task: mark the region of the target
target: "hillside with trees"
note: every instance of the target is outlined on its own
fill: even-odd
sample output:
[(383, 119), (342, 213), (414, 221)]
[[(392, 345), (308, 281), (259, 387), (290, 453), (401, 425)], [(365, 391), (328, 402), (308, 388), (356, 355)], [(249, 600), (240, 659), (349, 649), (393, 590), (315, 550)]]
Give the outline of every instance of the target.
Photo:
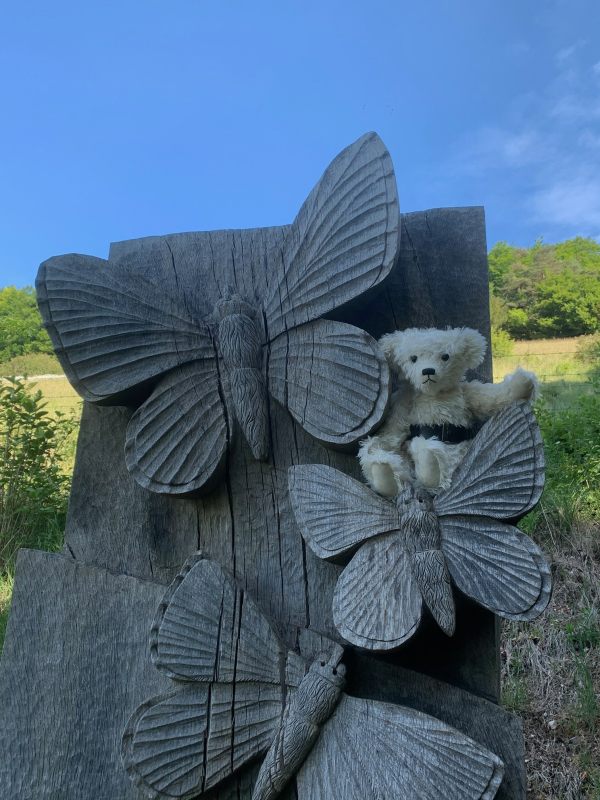
[(533, 339), (570, 337), (596, 333), (600, 330), (600, 243), (588, 238), (577, 237), (558, 244), (546, 245), (539, 241), (531, 248), (516, 248), (504, 242), (497, 243), (489, 252), (489, 265), (492, 317), (493, 328), (503, 330), (514, 339)]
[(41, 318), (37, 306), (34, 289), (30, 287), (20, 289), (10, 286), (0, 290), (0, 362), (6, 362), (16, 357), (36, 353), (52, 353), (52, 346), (48, 335), (43, 327)]

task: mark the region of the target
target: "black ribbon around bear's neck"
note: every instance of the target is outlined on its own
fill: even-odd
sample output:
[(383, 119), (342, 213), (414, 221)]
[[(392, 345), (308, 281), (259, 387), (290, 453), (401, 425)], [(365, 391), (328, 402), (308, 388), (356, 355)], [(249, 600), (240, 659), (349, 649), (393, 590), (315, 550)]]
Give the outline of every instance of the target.
[(474, 437), (477, 431), (477, 427), (466, 427), (446, 423), (438, 425), (429, 425), (425, 424), (419, 425), (410, 425), (410, 439), (419, 436), (426, 438), (436, 437), (438, 440), (447, 444), (456, 444)]

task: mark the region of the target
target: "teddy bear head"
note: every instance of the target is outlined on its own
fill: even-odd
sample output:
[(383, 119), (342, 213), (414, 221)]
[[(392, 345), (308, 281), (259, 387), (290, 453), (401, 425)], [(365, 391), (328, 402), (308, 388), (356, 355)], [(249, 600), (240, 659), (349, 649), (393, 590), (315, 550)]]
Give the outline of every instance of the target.
[(445, 391), (457, 385), (463, 378), (467, 370), (475, 368), (482, 363), (487, 345), (485, 338), (476, 330), (470, 328), (426, 329), (413, 328), (402, 331), (397, 331), (384, 336), (378, 341), (391, 368), (403, 378), (409, 381), (417, 391), (432, 395)]

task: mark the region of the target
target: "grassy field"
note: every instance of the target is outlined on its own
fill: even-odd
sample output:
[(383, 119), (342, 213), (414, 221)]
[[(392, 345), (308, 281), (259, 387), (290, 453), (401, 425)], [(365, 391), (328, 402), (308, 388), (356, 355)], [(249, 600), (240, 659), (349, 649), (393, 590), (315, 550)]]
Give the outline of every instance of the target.
[(70, 384), (64, 375), (46, 375), (48, 374), (37, 377), (27, 378), (28, 384), (33, 388), (39, 389), (42, 393), (47, 404), (47, 408), (50, 413), (54, 413), (57, 411), (67, 414), (71, 413), (80, 415), (83, 401)]
[(542, 385), (542, 397), (556, 409), (569, 407), (576, 398), (583, 394), (592, 394), (595, 390), (590, 378), (594, 365), (590, 360), (583, 360), (581, 354), (595, 338), (590, 336), (560, 339), (519, 341), (514, 343), (514, 350), (510, 356), (494, 357), (494, 382), (500, 381), (504, 376), (520, 366), (536, 373)]
[[(528, 794), (529, 800), (600, 800), (600, 588), (600, 403), (597, 362), (581, 360), (580, 353), (591, 337), (572, 339), (517, 342), (511, 355), (493, 360), (496, 382), (520, 365), (537, 373), (542, 382), (542, 398), (535, 407), (546, 445), (546, 488), (540, 505), (520, 524), (547, 552), (553, 563), (554, 591), (549, 610), (536, 622), (502, 624), (502, 703), (523, 717), (527, 754)], [(41, 390), (48, 412), (79, 415), (82, 403), (65, 378), (46, 373), (28, 380), (28, 386)], [(9, 568), (0, 577), (0, 648), (12, 590), (12, 574)], [(38, 541), (27, 541), (28, 546), (53, 548), (60, 545), (60, 533), (51, 527), (38, 532)], [(76, 431), (72, 432), (62, 455), (65, 471), (72, 468)], [(30, 375), (36, 374), (30, 369), (22, 369)]]

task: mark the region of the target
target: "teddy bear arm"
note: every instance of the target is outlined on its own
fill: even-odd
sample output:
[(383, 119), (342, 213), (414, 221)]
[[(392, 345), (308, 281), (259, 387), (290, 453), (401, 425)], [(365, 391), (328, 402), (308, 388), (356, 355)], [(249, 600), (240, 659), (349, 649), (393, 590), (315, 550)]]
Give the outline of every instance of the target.
[(519, 368), (515, 372), (508, 375), (501, 382), (496, 384), (473, 381), (464, 384), (463, 390), (467, 405), (475, 417), (485, 418), (501, 410), (512, 402), (519, 400), (533, 401), (537, 395), (538, 383), (535, 375)]

